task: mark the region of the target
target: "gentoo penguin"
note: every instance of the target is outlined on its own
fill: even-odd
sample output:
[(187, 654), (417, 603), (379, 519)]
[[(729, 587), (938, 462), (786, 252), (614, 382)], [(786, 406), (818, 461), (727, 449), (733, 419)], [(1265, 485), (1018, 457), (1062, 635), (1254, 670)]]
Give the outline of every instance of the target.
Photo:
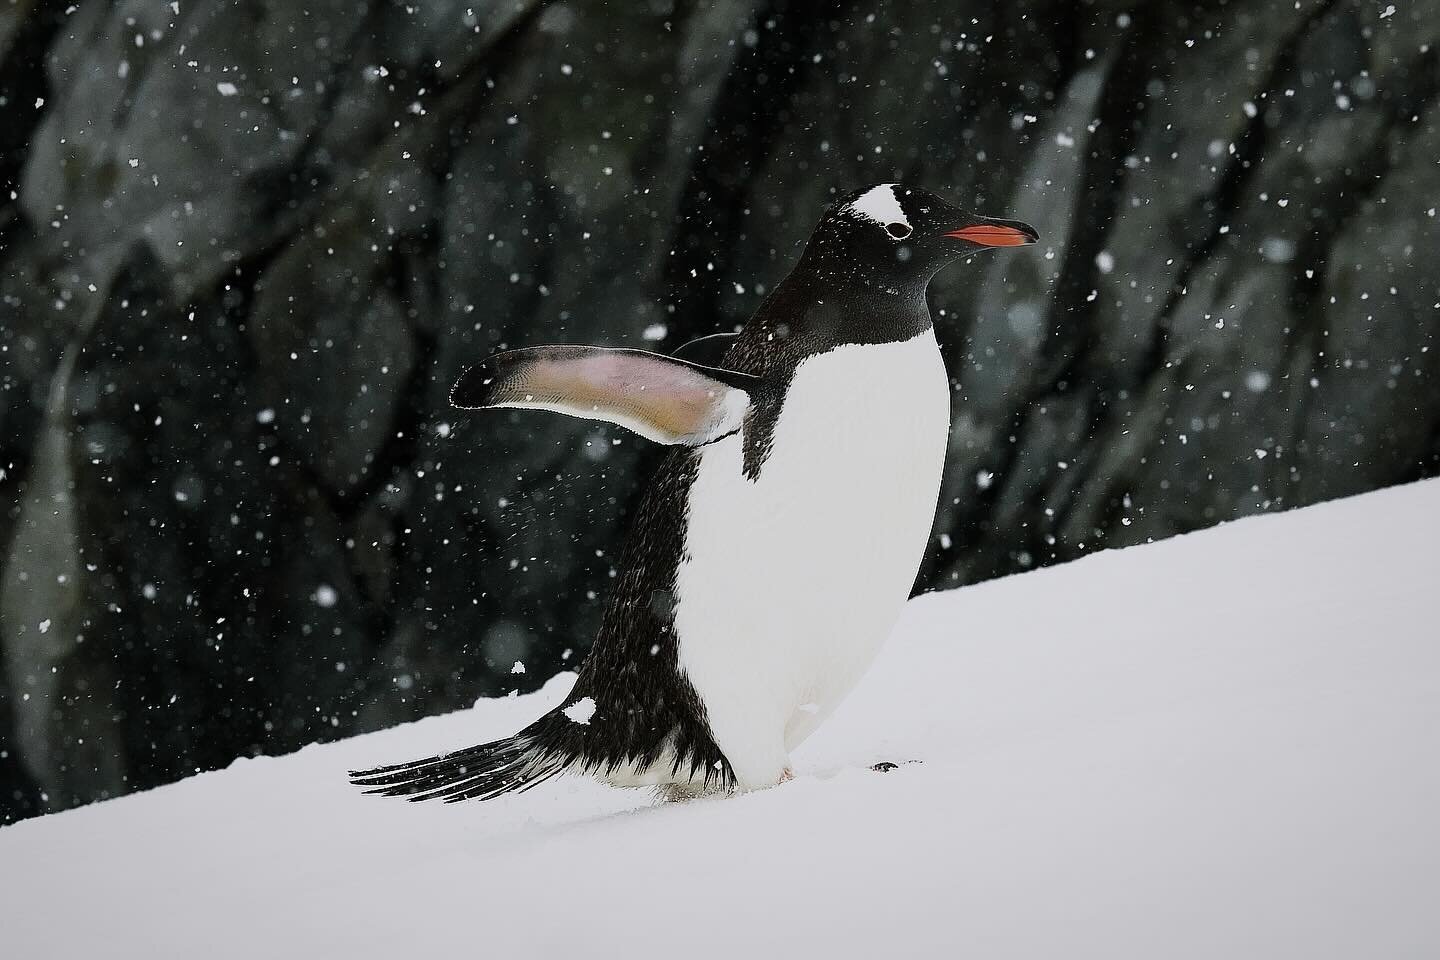
[(1026, 223), (974, 216), (921, 189), (886, 183), (847, 196), (829, 206), (795, 266), (739, 333), (705, 338), (673, 355), (586, 346), (540, 346), (499, 353), (461, 375), (450, 399), (459, 408), (525, 407), (618, 424), (672, 448), (644, 493), (621, 553), (617, 577), (592, 649), (564, 703), (511, 737), (431, 758), (352, 773), (352, 781), (372, 792), (418, 799), (486, 799), (535, 786), (563, 772), (588, 773), (617, 786), (657, 786), (670, 796), (765, 788), (790, 778), (790, 753), (828, 717), (870, 665), (911, 591), (933, 522), (947, 444), (951, 397), (925, 296), (928, 282), (944, 265), (984, 248), (1034, 243), (1038, 233)]

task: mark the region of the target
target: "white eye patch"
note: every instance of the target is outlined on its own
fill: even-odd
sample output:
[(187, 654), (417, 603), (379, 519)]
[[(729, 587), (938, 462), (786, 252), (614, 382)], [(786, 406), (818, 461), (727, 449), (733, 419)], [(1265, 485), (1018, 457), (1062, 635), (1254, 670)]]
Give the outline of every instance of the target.
[[(871, 188), (846, 207), (847, 212), (871, 221), (885, 229), (893, 238), (900, 239), (910, 234), (912, 227), (898, 199), (896, 184), (884, 184)], [(894, 228), (902, 229), (903, 233), (897, 234)]]

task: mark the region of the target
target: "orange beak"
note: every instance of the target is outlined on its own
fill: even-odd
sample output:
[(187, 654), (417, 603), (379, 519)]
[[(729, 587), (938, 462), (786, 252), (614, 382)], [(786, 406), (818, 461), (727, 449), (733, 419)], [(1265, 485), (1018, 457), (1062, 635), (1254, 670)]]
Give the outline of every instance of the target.
[(993, 224), (978, 224), (947, 233), (944, 236), (965, 240), (982, 246), (997, 247), (1019, 246), (1036, 242), (1039, 236), (1032, 228)]

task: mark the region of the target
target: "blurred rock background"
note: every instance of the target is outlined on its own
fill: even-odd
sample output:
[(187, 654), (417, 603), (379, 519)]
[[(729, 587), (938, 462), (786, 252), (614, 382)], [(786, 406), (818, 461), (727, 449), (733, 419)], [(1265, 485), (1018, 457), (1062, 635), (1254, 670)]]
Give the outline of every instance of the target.
[[(656, 450), (619, 430), (531, 413), (460, 414), (444, 402), (456, 373), (498, 346), (561, 340), (665, 348), (742, 322), (781, 277), (831, 193), (896, 178), (925, 185), (983, 213), (1031, 220), (1044, 242), (944, 273), (931, 299), (955, 386), (950, 466), (934, 540), (916, 589), (944, 588), (1440, 472), (1440, 217), (1440, 3), (1349, 0), (897, 2), (466, 0), (76, 0), (0, 0), (0, 822), (160, 784), (247, 755), (279, 752), (530, 688), (584, 654), (611, 573), (610, 556)], [(1196, 582), (1196, 603), (1224, 602)]]

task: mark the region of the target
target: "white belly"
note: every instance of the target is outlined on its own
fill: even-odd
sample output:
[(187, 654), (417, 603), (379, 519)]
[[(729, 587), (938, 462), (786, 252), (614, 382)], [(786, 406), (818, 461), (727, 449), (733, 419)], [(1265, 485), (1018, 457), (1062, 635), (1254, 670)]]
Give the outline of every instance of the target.
[(948, 437), (949, 384), (932, 330), (901, 344), (846, 346), (803, 362), (795, 374), (775, 427), (770, 455), (755, 482), (743, 475), (741, 437), (737, 434), (703, 448), (692, 495), (685, 556), (678, 571), (675, 616), (680, 665), (707, 708), (710, 729), (744, 789), (773, 785), (788, 765), (788, 752), (811, 733), (849, 692), (873, 660), (911, 591), (933, 522)]

